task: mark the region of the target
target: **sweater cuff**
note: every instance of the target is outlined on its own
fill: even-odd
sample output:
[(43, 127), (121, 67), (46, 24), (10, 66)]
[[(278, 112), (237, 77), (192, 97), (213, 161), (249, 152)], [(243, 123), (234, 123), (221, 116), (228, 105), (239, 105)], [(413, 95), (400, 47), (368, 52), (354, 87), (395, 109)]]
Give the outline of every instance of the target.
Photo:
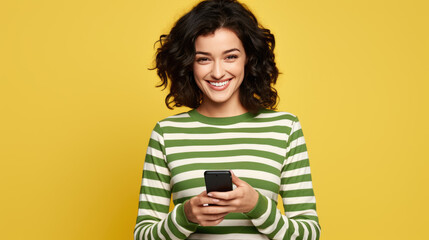
[(178, 205), (176, 211), (176, 219), (178, 224), (184, 228), (190, 231), (194, 232), (197, 228), (198, 224), (191, 222), (188, 220), (185, 214), (184, 207), (184, 203)]
[(258, 195), (259, 195), (257, 203), (254, 208), (250, 211), (244, 214), (250, 218), (253, 219), (259, 218), (267, 209), (268, 205), (268, 201), (266, 197), (264, 196), (258, 191)]

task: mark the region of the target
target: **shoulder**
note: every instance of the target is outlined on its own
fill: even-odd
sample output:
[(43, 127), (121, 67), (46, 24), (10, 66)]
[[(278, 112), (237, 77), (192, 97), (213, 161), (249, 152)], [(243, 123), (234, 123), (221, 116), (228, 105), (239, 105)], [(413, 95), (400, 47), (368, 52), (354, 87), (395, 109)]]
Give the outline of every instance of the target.
[(157, 122), (156, 123), (153, 129), (153, 131), (162, 136), (164, 133), (164, 128), (167, 127), (174, 127), (181, 123), (190, 121), (190, 114), (189, 116), (188, 112), (184, 112), (182, 113), (181, 113), (166, 117), (167, 118), (162, 119)]
[(294, 131), (293, 130), (300, 126), (300, 124), (298, 118), (295, 114), (289, 112), (283, 111), (277, 111), (273, 110), (263, 109), (255, 116), (255, 120), (259, 122), (266, 122), (267, 124), (274, 125), (281, 127), (285, 133), (289, 134)]
[(189, 113), (190, 112), (183, 112), (178, 114), (172, 115), (158, 121), (157, 124), (160, 128), (172, 126), (182, 125), (184, 122), (185, 124), (192, 121), (192, 119)]
[(272, 110), (266, 109), (264, 109), (260, 111), (259, 112), (255, 117), (255, 118), (259, 118), (264, 119), (262, 118), (273, 119), (283, 119), (293, 121), (295, 122), (298, 121), (298, 117), (295, 115), (289, 112)]

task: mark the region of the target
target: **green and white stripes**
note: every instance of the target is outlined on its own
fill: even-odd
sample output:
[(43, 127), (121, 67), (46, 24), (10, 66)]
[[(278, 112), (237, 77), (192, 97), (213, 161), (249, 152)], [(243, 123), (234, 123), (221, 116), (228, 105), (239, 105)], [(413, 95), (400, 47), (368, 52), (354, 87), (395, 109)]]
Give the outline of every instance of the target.
[[(319, 239), (320, 231), (311, 179), (309, 163), (304, 137), (297, 117), (289, 113), (264, 110), (255, 116), (249, 113), (234, 117), (222, 118), (210, 118), (199, 114), (196, 110), (166, 118), (159, 122), (155, 127), (150, 139), (145, 161), (137, 222), (135, 229), (135, 239), (305, 239)], [(240, 178), (254, 187), (260, 194), (257, 206), (250, 213), (230, 213), (217, 227), (202, 227), (187, 221), (182, 203), (205, 190), (203, 174), (205, 170), (218, 170), (220, 169), (231, 169)], [(282, 196), (286, 216), (282, 215), (276, 207), (278, 193)], [(171, 195), (175, 206), (174, 210), (168, 214)]]

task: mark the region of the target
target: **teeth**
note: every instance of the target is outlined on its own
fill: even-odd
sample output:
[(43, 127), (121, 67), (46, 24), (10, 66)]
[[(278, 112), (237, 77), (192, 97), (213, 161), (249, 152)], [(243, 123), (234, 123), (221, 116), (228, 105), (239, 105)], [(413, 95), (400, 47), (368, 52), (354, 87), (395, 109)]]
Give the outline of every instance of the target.
[(222, 82), (209, 82), (210, 84), (214, 86), (219, 87), (226, 85), (229, 81), (224, 81)]

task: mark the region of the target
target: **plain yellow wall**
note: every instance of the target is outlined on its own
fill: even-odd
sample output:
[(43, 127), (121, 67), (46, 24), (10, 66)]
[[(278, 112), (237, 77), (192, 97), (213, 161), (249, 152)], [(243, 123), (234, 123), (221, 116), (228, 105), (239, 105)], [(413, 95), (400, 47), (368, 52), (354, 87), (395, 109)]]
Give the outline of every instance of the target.
[[(146, 70), (152, 65), (154, 51), (153, 45), (161, 33), (167, 33), (173, 22), (197, 1), (143, 1), (129, 0), (113, 1), (91, 0), (59, 1), (55, 0), (15, 1), (0, 2), (0, 239), (131, 239), (137, 212), (139, 186), (148, 137), (157, 120), (188, 109), (167, 110), (164, 104), (165, 93), (154, 87), (158, 82), (155, 72)], [(245, 0), (263, 25), (271, 29), (277, 38), (276, 54), (281, 75), (277, 86), (280, 94), (279, 110), (292, 112), (300, 117), (308, 145), (323, 240), (398, 239), (421, 239), (427, 235), (428, 197), (427, 184), (429, 180), (427, 147), (429, 114), (428, 109), (429, 54), (428, 49), (428, 1), (357, 0), (353, 1), (335, 0), (315, 1)]]

